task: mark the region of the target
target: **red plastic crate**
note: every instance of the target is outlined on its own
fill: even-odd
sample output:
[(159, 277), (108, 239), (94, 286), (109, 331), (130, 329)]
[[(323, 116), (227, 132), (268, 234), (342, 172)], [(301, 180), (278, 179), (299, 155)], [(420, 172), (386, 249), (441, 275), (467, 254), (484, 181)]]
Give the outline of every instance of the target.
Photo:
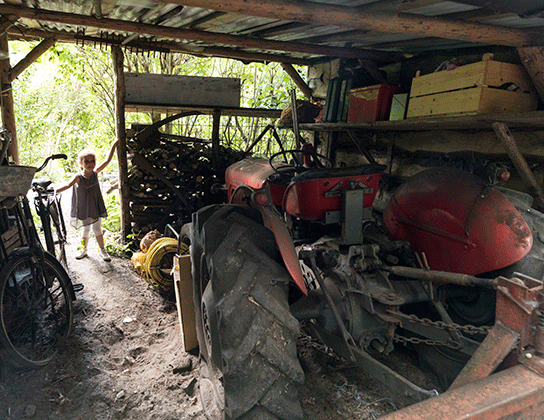
[(352, 89), (350, 95), (347, 122), (383, 121), (388, 120), (393, 96), (398, 91), (398, 87), (384, 84)]

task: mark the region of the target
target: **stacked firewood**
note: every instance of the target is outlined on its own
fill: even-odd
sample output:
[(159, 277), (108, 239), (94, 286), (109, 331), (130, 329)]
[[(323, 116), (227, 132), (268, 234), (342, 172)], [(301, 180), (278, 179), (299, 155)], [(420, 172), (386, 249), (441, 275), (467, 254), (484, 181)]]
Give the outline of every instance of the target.
[(224, 171), (228, 165), (242, 158), (241, 152), (221, 147), (217, 157), (213, 160), (211, 142), (207, 140), (169, 135), (156, 131), (151, 135), (142, 136), (146, 126), (133, 126), (127, 133), (127, 149), (129, 164), (128, 182), (129, 190), (128, 204), (130, 211), (132, 230), (135, 235), (142, 236), (156, 228), (162, 232), (167, 224), (177, 227), (191, 220), (192, 213), (209, 204), (224, 202), (226, 198), (223, 192), (214, 187), (224, 183)]

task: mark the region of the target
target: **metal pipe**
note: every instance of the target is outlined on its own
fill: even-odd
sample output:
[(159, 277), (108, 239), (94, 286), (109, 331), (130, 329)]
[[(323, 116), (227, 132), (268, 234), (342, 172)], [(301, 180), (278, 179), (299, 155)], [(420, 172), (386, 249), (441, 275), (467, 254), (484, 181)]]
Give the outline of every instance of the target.
[(389, 267), (384, 269), (395, 275), (415, 279), (455, 284), (463, 286), (478, 286), (492, 288), (497, 288), (497, 283), (496, 279), (485, 279), (463, 274), (439, 271), (419, 269), (410, 267), (398, 266)]

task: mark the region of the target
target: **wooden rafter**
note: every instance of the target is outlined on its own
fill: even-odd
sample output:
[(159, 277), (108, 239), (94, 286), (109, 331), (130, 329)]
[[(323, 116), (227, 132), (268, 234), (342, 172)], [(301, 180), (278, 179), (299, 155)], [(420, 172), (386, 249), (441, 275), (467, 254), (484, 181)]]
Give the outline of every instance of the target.
[(110, 30), (150, 35), (161, 37), (182, 39), (205, 42), (212, 44), (219, 43), (263, 50), (287, 51), (307, 54), (351, 58), (364, 58), (387, 61), (398, 61), (400, 54), (352, 48), (332, 47), (292, 42), (259, 39), (227, 34), (219, 34), (205, 31), (161, 26), (104, 18), (99, 19), (94, 17), (76, 14), (52, 11), (2, 4), (0, 8), (0, 14), (13, 14), (20, 17), (42, 21), (47, 21), (79, 26), (86, 26)]
[(11, 69), (9, 77), (10, 81), (11, 82), (17, 78), (20, 74), (34, 62), (44, 53), (56, 43), (56, 38), (46, 38), (39, 44), (35, 47), (21, 60)]
[(9, 28), (14, 25), (17, 20), (18, 20), (16, 16), (5, 15), (1, 17), (0, 22), (0, 35), (3, 35), (8, 29)]
[(356, 29), (369, 30), (388, 33), (407, 33), (473, 42), (518, 47), (534, 45), (540, 45), (542, 41), (542, 34), (538, 31), (525, 30), (433, 17), (417, 15), (409, 13), (367, 12), (351, 7), (297, 0), (160, 0), (161, 2), (202, 8), (225, 12), (299, 22), (326, 25), (333, 25)]
[(302, 78), (297, 71), (292, 65), (288, 64), (282, 63), (282, 67), (291, 78), (295, 84), (303, 93), (309, 100), (313, 97), (311, 89)]
[[(243, 51), (224, 47), (204, 47), (196, 51), (188, 49), (185, 45), (172, 42), (162, 42), (161, 46), (172, 52), (204, 57), (211, 57), (209, 56), (229, 58), (239, 60), (246, 62), (272, 62), (287, 63), (299, 65), (311, 65), (313, 61), (305, 59), (276, 54), (252, 52)], [(24, 34), (26, 40), (29, 37), (40, 39), (52, 37), (56, 38), (59, 42), (73, 43), (77, 42), (75, 34), (61, 31), (45, 31), (37, 29), (25, 29)], [(21, 35), (21, 31), (13, 28), (7, 31), (11, 39), (23, 39)]]

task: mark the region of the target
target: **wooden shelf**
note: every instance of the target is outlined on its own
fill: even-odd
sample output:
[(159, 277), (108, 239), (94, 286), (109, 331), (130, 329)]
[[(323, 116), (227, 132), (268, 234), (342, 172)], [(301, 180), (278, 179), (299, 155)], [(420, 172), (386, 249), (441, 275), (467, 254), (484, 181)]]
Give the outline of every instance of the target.
[(483, 114), (463, 116), (431, 117), (421, 117), (395, 121), (385, 121), (350, 123), (309, 123), (299, 124), (299, 128), (303, 130), (327, 132), (336, 131), (418, 131), (441, 130), (492, 130), (492, 122), (503, 122), (513, 129), (534, 130), (544, 129), (544, 111), (532, 111), (534, 112), (489, 114)]
[(206, 115), (212, 115), (215, 110), (217, 109), (221, 111), (221, 115), (228, 116), (254, 117), (269, 118), (279, 118), (281, 114), (282, 110), (276, 109), (251, 108), (215, 107), (203, 107), (197, 106), (193, 107), (189, 106), (174, 106), (170, 107), (162, 105), (142, 104), (137, 104), (127, 103), (125, 106), (125, 112), (151, 112), (176, 114), (186, 111), (198, 111)]

